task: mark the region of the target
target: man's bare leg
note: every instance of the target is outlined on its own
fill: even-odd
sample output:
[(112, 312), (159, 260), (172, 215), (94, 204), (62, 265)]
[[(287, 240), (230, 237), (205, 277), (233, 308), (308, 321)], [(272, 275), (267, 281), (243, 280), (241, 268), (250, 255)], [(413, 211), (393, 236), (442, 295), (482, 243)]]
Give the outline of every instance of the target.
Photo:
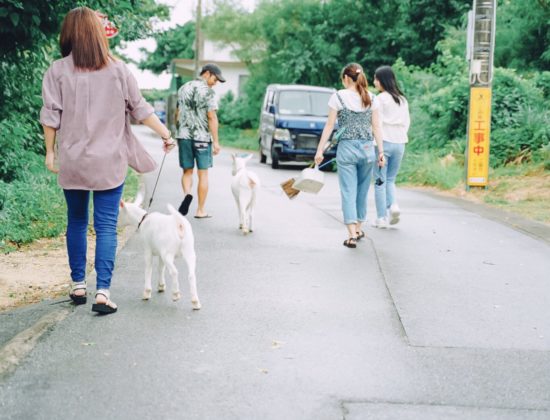
[(196, 214), (197, 217), (203, 217), (207, 215), (206, 211), (205, 211), (204, 207), (208, 192), (208, 169), (202, 170), (198, 169), (198, 206)]
[(181, 180), (184, 195), (191, 194), (192, 190), (193, 176), (193, 168), (189, 169), (184, 169), (183, 172)]

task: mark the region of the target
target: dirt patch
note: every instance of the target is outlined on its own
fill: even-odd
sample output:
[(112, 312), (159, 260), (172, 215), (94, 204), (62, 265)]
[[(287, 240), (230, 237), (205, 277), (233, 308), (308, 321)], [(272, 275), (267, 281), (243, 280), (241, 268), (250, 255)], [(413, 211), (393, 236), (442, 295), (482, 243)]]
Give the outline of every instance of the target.
[[(71, 282), (66, 250), (65, 235), (55, 238), (41, 239), (8, 254), (0, 254), (0, 312), (21, 306), (39, 302), (46, 299), (50, 299), (68, 295)], [(87, 272), (91, 273), (93, 269), (93, 258), (95, 251), (95, 236), (89, 232), (88, 239), (88, 263)], [(118, 232), (118, 249), (123, 247), (133, 230), (128, 228)]]

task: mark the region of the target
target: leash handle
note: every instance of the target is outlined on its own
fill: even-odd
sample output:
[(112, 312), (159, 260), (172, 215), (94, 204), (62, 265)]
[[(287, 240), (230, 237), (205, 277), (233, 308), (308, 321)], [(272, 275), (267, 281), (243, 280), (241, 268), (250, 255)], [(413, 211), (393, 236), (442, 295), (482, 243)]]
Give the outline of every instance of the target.
[(167, 153), (168, 152), (165, 152), (159, 170), (155, 184), (154, 188), (149, 201), (147, 208), (148, 211), (150, 207), (152, 202), (160, 176), (164, 163)]

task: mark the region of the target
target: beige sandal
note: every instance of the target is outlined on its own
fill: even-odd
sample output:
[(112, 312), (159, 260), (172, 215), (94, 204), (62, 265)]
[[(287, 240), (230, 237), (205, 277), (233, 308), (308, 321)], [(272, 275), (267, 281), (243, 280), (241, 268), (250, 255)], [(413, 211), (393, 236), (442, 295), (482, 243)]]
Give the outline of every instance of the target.
[(96, 303), (92, 305), (92, 311), (99, 313), (104, 315), (114, 313), (117, 311), (117, 305), (110, 300), (110, 293), (108, 289), (98, 289), (95, 296), (97, 300), (98, 295), (104, 296), (106, 299), (106, 303)]

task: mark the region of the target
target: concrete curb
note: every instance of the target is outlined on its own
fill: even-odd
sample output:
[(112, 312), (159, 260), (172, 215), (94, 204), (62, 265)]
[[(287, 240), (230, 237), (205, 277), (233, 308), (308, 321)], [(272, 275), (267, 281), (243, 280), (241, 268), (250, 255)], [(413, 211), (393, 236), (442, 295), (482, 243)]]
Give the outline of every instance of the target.
[(51, 329), (59, 322), (63, 320), (71, 311), (65, 308), (48, 313), (41, 318), (31, 327), (18, 334), (7, 343), (4, 347), (0, 349), (0, 378), (14, 371), (19, 363), (34, 347), (39, 338), (46, 332)]

